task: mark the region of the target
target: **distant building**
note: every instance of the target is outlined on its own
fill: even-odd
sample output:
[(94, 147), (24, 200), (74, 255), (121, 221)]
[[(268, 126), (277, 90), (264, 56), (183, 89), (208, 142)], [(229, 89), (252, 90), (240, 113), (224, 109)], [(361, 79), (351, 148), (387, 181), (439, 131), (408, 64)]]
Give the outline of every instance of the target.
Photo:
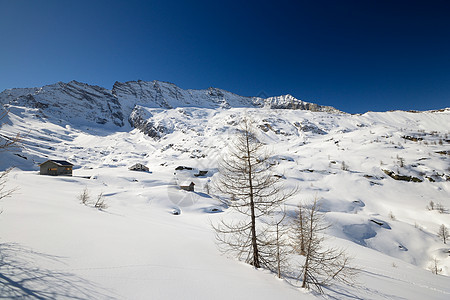
[(66, 161), (60, 160), (48, 160), (45, 162), (40, 164), (40, 175), (50, 175), (57, 176), (59, 175), (72, 176), (73, 164), (70, 163)]
[(129, 170), (138, 171), (148, 172), (149, 170), (149, 168), (142, 164), (138, 163), (136, 163), (136, 164), (130, 167), (129, 166)]
[(195, 186), (194, 182), (184, 182), (180, 184), (180, 188), (183, 190), (190, 191), (194, 191), (194, 186)]

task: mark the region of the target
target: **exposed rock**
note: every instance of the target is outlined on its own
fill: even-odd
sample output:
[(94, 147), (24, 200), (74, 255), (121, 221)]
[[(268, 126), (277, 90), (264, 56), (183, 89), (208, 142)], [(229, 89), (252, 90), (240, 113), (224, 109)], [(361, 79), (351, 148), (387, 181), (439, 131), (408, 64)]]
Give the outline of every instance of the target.
[(167, 132), (167, 129), (163, 126), (155, 123), (150, 119), (151, 117), (150, 113), (138, 106), (132, 111), (128, 120), (131, 126), (138, 129), (147, 135), (153, 138), (160, 138), (163, 134)]
[[(338, 109), (306, 102), (297, 99), (291, 95), (265, 98), (240, 96), (227, 91), (212, 87), (202, 90), (184, 90), (171, 83), (158, 81), (147, 82), (139, 80), (122, 83), (117, 81), (111, 90), (101, 87), (73, 81), (66, 83), (60, 82), (38, 88), (9, 89), (0, 93), (0, 103), (15, 105), (38, 109), (41, 115), (48, 115), (58, 119), (70, 122), (77, 120), (85, 120), (95, 123), (104, 125), (108, 124), (123, 127), (125, 118), (135, 127), (145, 131), (148, 135), (156, 137), (162, 129), (156, 128), (149, 122), (144, 120), (134, 109), (138, 106), (149, 108), (159, 108), (168, 109), (180, 107), (224, 108), (239, 107), (247, 107), (254, 108), (263, 107), (275, 109), (296, 109), (325, 112), (340, 113)], [(313, 128), (304, 127), (304, 130), (313, 130)]]

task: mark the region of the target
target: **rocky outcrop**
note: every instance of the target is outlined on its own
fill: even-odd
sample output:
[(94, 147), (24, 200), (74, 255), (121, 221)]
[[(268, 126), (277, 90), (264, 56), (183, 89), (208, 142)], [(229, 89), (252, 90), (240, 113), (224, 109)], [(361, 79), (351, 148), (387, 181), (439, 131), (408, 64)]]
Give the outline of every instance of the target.
[(132, 111), (128, 120), (131, 126), (139, 130), (145, 134), (153, 138), (158, 139), (164, 134), (168, 131), (165, 127), (159, 124), (154, 123), (151, 118), (152, 117), (151, 113), (139, 106), (136, 106)]
[(271, 97), (257, 101), (255, 102), (262, 106), (274, 109), (286, 109), (303, 110), (307, 110), (317, 112), (322, 112), (343, 113), (331, 106), (323, 106), (313, 103), (306, 102), (301, 100), (297, 99), (291, 95), (287, 94), (288, 95), (284, 95), (275, 97)]
[(37, 110), (48, 116), (59, 119), (73, 122), (82, 121), (87, 121), (99, 124), (112, 124), (120, 127), (124, 125), (122, 108), (117, 98), (113, 96), (109, 90), (98, 86), (94, 86), (74, 81), (67, 83), (60, 82), (40, 88), (28, 89), (20, 89), (6, 90), (0, 93), (1, 103), (39, 109)]

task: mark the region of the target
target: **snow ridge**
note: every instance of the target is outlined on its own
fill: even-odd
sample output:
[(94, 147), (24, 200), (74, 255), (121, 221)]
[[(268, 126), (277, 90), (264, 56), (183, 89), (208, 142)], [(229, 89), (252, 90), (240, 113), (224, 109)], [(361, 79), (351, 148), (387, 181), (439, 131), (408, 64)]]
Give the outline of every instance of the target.
[(38, 88), (25, 88), (9, 89), (0, 93), (0, 103), (38, 109), (37, 114), (45, 118), (49, 116), (66, 121), (75, 120), (86, 121), (96, 124), (107, 124), (121, 127), (125, 125), (125, 120), (136, 115), (131, 113), (138, 106), (150, 108), (161, 108), (168, 109), (180, 107), (217, 108), (254, 108), (263, 107), (277, 109), (295, 109), (338, 113), (341, 112), (332, 107), (319, 105), (302, 101), (290, 95), (265, 98), (240, 96), (224, 90), (212, 87), (202, 90), (182, 89), (172, 83), (157, 81), (148, 82), (139, 80), (138, 81), (116, 82), (111, 90), (101, 87), (75, 81), (67, 83), (60, 82)]

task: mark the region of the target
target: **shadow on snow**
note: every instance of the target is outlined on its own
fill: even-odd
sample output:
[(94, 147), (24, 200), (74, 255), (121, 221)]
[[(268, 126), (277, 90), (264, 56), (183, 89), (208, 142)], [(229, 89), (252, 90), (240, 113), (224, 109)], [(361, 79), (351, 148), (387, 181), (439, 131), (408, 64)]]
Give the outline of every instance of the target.
[(63, 271), (52, 270), (39, 267), (35, 262), (37, 260), (44, 260), (56, 262), (60, 262), (59, 257), (36, 252), (31, 249), (23, 247), (15, 243), (0, 243), (0, 299), (62, 299), (66, 298), (75, 299), (114, 299), (113, 295), (92, 283), (74, 274)]

